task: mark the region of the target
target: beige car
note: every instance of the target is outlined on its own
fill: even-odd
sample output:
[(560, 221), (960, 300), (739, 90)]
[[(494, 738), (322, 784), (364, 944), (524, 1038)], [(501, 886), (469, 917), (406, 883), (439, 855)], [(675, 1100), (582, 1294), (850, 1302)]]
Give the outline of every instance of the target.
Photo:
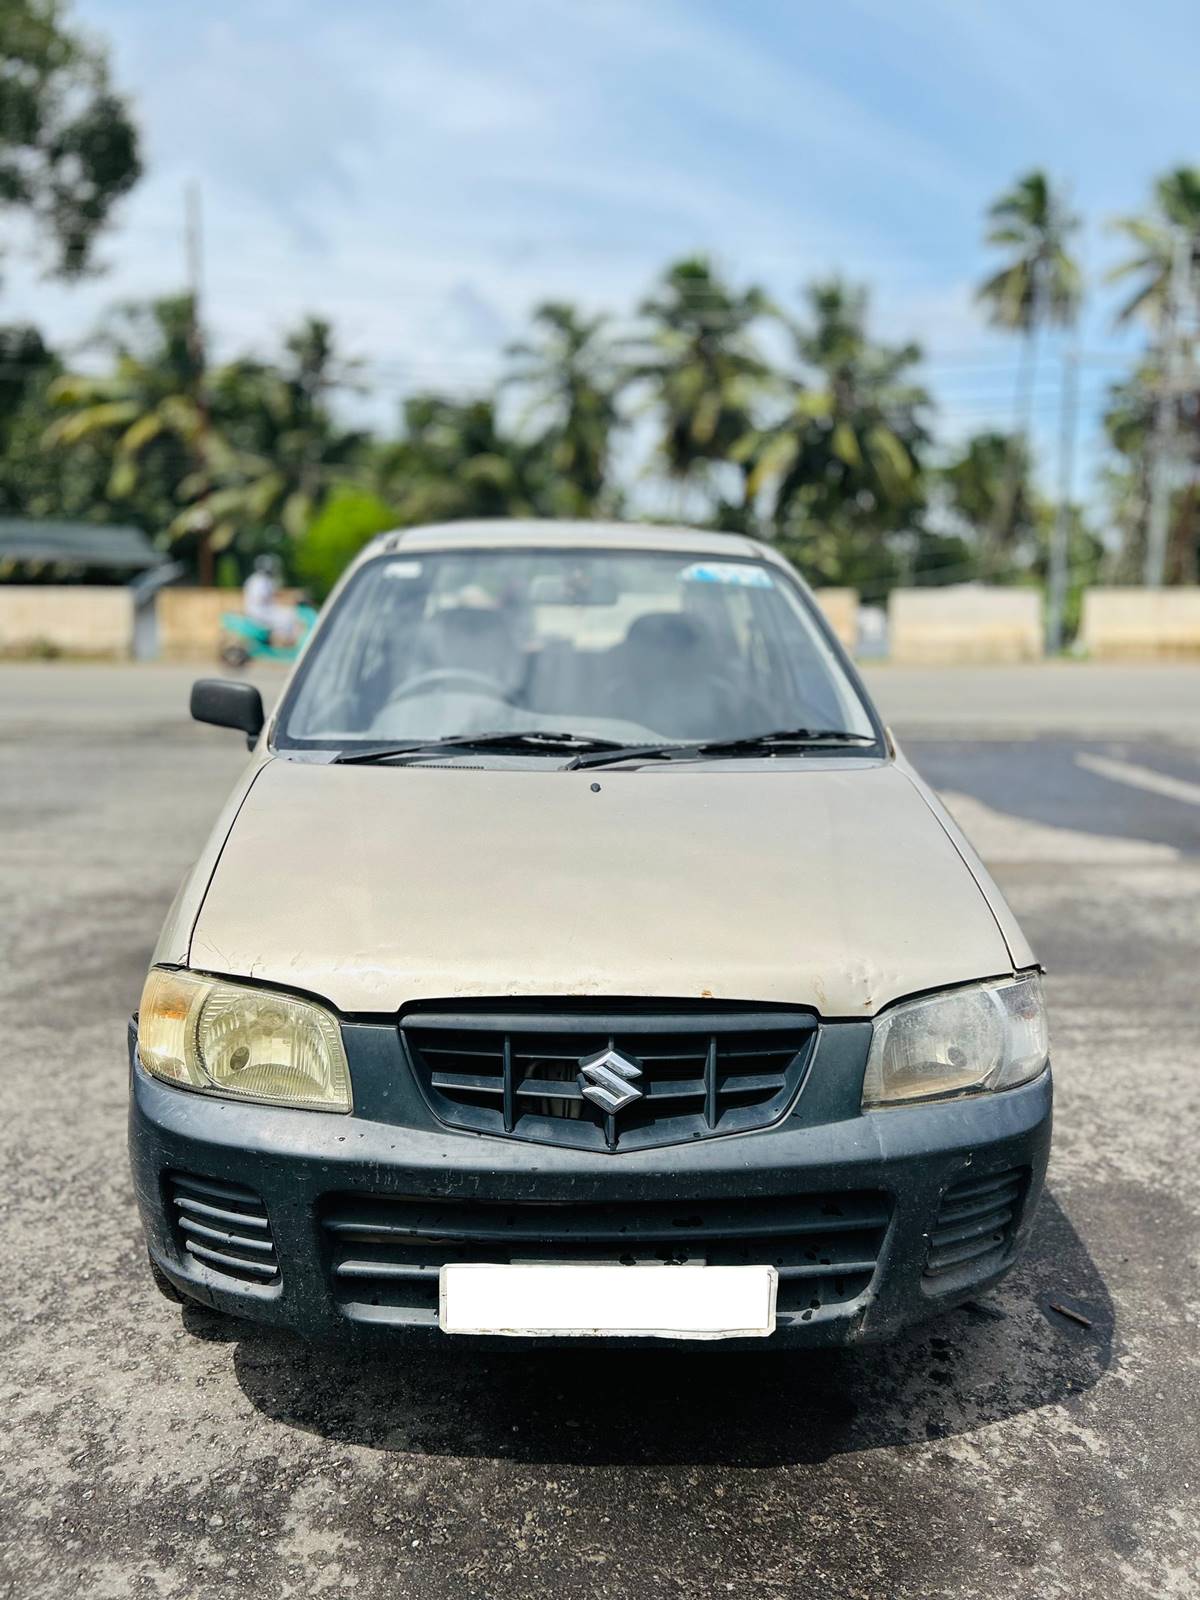
[(899, 752), (805, 585), (778, 553), (749, 539), (681, 529), (518, 521), (458, 524), (385, 534), (366, 549), (340, 582), (269, 721), (253, 686), (215, 680), (195, 685), (193, 715), (244, 731), (254, 754), (167, 918), (131, 1033), (131, 1155), (153, 1271), (163, 1292), (320, 1338), (720, 1339), (801, 1345), (874, 1339), (977, 1294), (1008, 1271), (1028, 1232), (1048, 1159), (1052, 1096), (1039, 968), (1009, 909), (959, 830)]

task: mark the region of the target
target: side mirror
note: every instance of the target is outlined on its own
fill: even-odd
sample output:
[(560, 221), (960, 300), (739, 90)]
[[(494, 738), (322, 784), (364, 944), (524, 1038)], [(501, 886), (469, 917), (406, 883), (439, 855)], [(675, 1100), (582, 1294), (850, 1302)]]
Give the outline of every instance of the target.
[(220, 679), (199, 679), (192, 685), (190, 701), (191, 717), (197, 721), (240, 730), (246, 734), (248, 747), (253, 748), (266, 720), (260, 691), (251, 684)]

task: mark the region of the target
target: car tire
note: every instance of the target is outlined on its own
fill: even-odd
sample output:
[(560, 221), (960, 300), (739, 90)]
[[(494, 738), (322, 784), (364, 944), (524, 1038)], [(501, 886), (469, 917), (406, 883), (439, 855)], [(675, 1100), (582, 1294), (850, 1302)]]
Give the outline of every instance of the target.
[(148, 1253), (147, 1257), (150, 1273), (155, 1286), (163, 1297), (173, 1303), (181, 1305), (185, 1303), (185, 1298)]
[(232, 668), (239, 669), (245, 667), (250, 659), (249, 652), (241, 645), (234, 643), (224, 643), (220, 648), (219, 654), (222, 662)]

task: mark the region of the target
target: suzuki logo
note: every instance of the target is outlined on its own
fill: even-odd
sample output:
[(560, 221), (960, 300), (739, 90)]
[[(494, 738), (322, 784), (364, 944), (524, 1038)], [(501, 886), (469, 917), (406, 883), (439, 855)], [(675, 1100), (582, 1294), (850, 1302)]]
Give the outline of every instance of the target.
[(642, 1069), (633, 1059), (610, 1047), (580, 1060), (578, 1082), (583, 1096), (611, 1116), (627, 1105), (643, 1097), (644, 1091), (635, 1086), (632, 1080), (642, 1077)]

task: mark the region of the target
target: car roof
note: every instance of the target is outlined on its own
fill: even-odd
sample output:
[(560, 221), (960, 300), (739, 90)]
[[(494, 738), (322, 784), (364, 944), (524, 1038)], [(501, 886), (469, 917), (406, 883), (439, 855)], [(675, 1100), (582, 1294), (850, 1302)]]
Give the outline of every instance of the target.
[(771, 555), (760, 543), (741, 535), (704, 531), (678, 526), (591, 521), (520, 519), (469, 520), (411, 528), (381, 534), (362, 551), (358, 562), (387, 551), (434, 551), (488, 548), (546, 548), (621, 549), (759, 558)]

